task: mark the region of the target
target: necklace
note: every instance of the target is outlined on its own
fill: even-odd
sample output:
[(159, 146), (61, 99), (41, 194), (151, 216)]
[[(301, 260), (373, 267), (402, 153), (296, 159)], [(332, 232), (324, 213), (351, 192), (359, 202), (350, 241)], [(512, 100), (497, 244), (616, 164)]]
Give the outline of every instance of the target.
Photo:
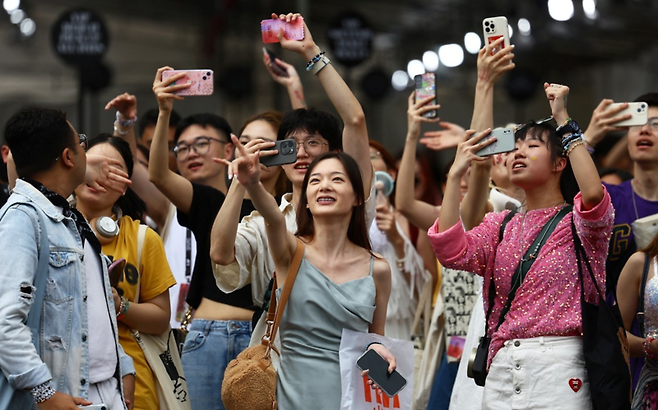
[(636, 195), (634, 187), (634, 180), (631, 180), (632, 201), (636, 219), (636, 220), (639, 219), (639, 215), (637, 210), (636, 201), (635, 197)]

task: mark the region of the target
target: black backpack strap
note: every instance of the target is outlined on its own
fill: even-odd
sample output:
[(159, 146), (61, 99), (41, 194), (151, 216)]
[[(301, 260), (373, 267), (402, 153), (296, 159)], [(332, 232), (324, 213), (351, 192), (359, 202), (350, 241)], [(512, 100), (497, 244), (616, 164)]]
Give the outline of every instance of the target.
[(646, 283), (648, 275), (649, 267), (651, 260), (648, 253), (644, 252), (645, 258), (643, 269), (639, 299), (639, 303), (637, 317), (641, 337), (645, 337), (644, 328), (644, 309), (645, 293)]

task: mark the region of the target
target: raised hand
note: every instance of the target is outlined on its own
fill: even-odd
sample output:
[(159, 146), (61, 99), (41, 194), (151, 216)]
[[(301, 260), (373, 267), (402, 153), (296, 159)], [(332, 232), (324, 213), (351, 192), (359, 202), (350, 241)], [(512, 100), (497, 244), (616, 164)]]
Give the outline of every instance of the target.
[[(305, 59), (309, 60), (319, 52), (319, 48), (315, 43), (311, 34), (305, 22), (304, 23), (304, 40), (289, 40), (284, 37), (283, 29), (281, 29), (278, 34), (278, 38), (280, 43), (283, 48), (297, 53), (302, 55)], [(272, 13), (272, 19), (279, 19), (286, 22), (293, 22), (300, 18), (304, 18), (298, 13), (279, 14)]]
[(127, 93), (124, 93), (116, 97), (106, 104), (105, 110), (110, 110), (108, 109), (114, 108), (118, 111), (122, 118), (127, 119), (135, 118), (137, 115), (137, 102), (135, 96)]
[(467, 130), (463, 135), (458, 145), (453, 164), (449, 172), (457, 176), (462, 177), (467, 171), (470, 166), (471, 162), (476, 161), (480, 162), (488, 160), (488, 157), (481, 157), (475, 153), (479, 151), (483, 148), (492, 144), (497, 140), (495, 137), (482, 141), (484, 137), (490, 134), (491, 130), (490, 128), (476, 135), (474, 130)]
[(607, 133), (626, 130), (629, 127), (622, 127), (614, 126), (615, 123), (631, 118), (631, 114), (619, 115), (619, 113), (628, 107), (628, 103), (623, 103), (618, 106), (612, 107), (609, 106), (615, 102), (610, 99), (603, 99), (595, 109), (593, 112), (590, 122), (584, 134), (586, 140), (588, 144), (595, 145), (603, 139)]
[(513, 51), (514, 46), (502, 48), (497, 52), (492, 55), (490, 50), (500, 47), (505, 39), (501, 37), (492, 43), (487, 45), (480, 50), (478, 54), (477, 64), (478, 74), (478, 80), (494, 86), (504, 73), (513, 69), (516, 65), (511, 61), (514, 57)]
[(568, 117), (567, 106), (568, 96), (570, 90), (568, 86), (554, 83), (544, 83), (544, 89), (551, 108), (551, 112), (554, 119), (560, 124), (565, 123)]
[(438, 124), (444, 129), (435, 131), (430, 131), (423, 133), (424, 137), (419, 140), (420, 143), (433, 150), (438, 151), (457, 147), (458, 143), (465, 132), (464, 128), (454, 123), (442, 121)]
[(125, 192), (126, 186), (132, 183), (127, 174), (115, 165), (120, 165), (120, 161), (100, 155), (87, 155), (87, 164), (85, 178), (85, 183), (94, 189), (101, 192), (106, 192), (106, 187), (123, 194)]
[(173, 108), (173, 100), (185, 100), (182, 96), (175, 94), (175, 92), (184, 89), (189, 88), (190, 84), (169, 85), (182, 78), (185, 77), (186, 73), (182, 72), (170, 77), (165, 81), (162, 80), (162, 71), (173, 70), (170, 66), (166, 66), (158, 69), (153, 84), (153, 91), (156, 97), (160, 111), (172, 112)]
[(416, 138), (419, 136), (420, 132), (421, 123), (435, 123), (440, 121), (440, 118), (429, 118), (422, 116), (427, 112), (440, 108), (440, 105), (429, 104), (430, 101), (434, 99), (433, 95), (415, 102), (415, 91), (410, 94), (408, 101), (408, 108), (407, 115), (408, 129), (407, 138), (411, 137)]
[[(260, 180), (260, 169), (261, 165), (259, 161), (260, 153), (259, 149), (253, 149), (256, 144), (251, 145), (252, 149), (250, 151), (244, 146), (233, 133), (231, 138), (237, 152), (236, 157), (232, 162), (222, 158), (213, 158), (213, 161), (227, 165), (227, 174), (229, 179), (235, 178), (245, 187), (258, 184)], [(270, 150), (272, 156), (278, 152), (275, 150)]]

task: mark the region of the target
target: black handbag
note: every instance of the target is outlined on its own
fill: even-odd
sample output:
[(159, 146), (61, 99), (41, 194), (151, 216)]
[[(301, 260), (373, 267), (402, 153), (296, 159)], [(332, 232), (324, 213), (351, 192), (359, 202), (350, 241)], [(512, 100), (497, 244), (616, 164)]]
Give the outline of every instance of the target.
[[(576, 254), (581, 288), (582, 320), (582, 333), (585, 364), (588, 373), (591, 399), (595, 410), (629, 410), (632, 394), (629, 361), (628, 343), (620, 312), (616, 302), (612, 307), (608, 305), (596, 281), (584, 249), (572, 220), (572, 231)], [(584, 260), (592, 282), (596, 286), (598, 301), (598, 306), (585, 300), (582, 264)]]

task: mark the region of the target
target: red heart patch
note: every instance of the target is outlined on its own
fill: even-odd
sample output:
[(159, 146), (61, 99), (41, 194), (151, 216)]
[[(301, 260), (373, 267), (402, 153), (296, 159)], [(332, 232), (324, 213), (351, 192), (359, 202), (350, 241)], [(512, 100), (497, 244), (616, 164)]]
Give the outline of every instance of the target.
[(580, 389), (582, 386), (582, 380), (573, 378), (569, 380), (569, 385), (574, 392), (577, 393)]

